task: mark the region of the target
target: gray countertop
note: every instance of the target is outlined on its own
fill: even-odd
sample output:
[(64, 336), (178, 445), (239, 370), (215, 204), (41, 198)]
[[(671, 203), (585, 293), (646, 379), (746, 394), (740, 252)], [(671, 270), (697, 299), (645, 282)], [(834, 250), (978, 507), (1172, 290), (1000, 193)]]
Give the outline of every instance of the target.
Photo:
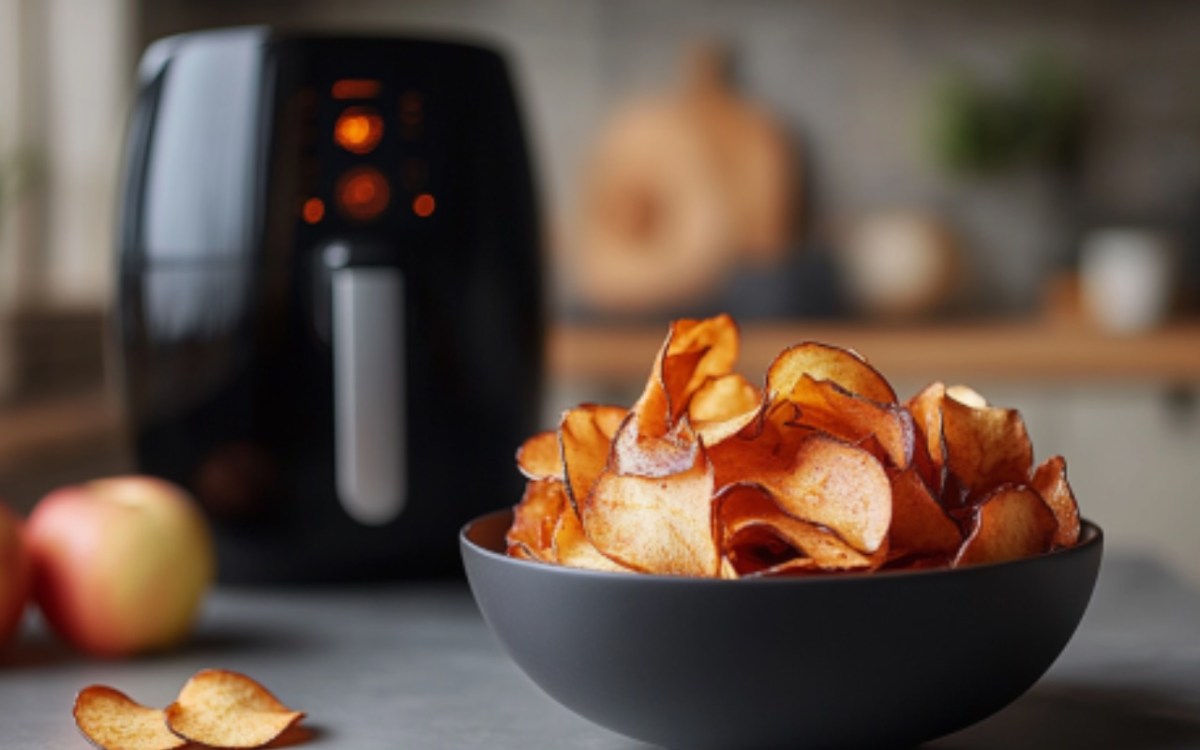
[[(464, 585), (446, 584), (315, 590), (219, 590), (210, 599), (201, 625), (191, 646), (172, 654), (124, 662), (85, 661), (53, 643), (33, 617), (22, 643), (0, 658), (0, 749), (88, 748), (71, 722), (74, 693), (89, 683), (107, 683), (148, 704), (167, 705), (190, 674), (205, 666), (241, 670), (260, 680), (291, 706), (308, 712), (308, 735), (295, 747), (396, 750), (439, 749), (535, 750), (561, 748), (628, 750), (647, 747), (589, 724), (547, 698), (510, 661), (482, 621)], [(927, 746), (944, 750), (983, 748), (1142, 748), (1200, 748), (1200, 593), (1152, 561), (1112, 557), (1105, 563), (1096, 595), (1076, 637), (1053, 668), (1029, 693), (991, 719)]]

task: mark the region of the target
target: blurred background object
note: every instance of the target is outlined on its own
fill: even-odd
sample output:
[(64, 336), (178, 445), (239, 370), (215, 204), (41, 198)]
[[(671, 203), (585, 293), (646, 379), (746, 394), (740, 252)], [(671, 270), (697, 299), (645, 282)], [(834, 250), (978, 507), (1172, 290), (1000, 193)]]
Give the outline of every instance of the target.
[[(1064, 453), (1084, 509), (1109, 530), (1110, 543), (1165, 556), (1200, 580), (1200, 552), (1187, 533), (1199, 524), (1194, 488), (1200, 485), (1200, 418), (1195, 397), (1200, 381), (1200, 66), (1200, 5), (1169, 0), (1079, 2), (888, 0), (725, 3), (718, 0), (531, 0), (331, 3), (321, 0), (0, 0), (0, 154), (38, 153), (42, 177), (8, 207), (0, 231), (0, 301), (20, 365), (0, 420), (0, 494), (27, 506), (49, 485), (128, 465), (118, 412), (101, 384), (104, 301), (112, 296), (111, 222), (121, 126), (131, 104), (134, 62), (148, 43), (165, 35), (221, 26), (276, 22), (304, 28), (479, 37), (507, 50), (529, 127), (549, 246), (546, 426), (569, 403), (626, 399), (636, 392), (670, 315), (727, 309), (743, 322), (745, 372), (762, 371), (762, 358), (799, 339), (823, 339), (858, 348), (906, 391), (935, 378), (971, 381), (994, 402), (1018, 406), (1029, 418), (1039, 454)], [(1139, 285), (1148, 314), (1136, 332), (1115, 336), (1088, 313), (1090, 251), (1097, 229), (1134, 228), (1173, 248), (1170, 289)], [(707, 134), (718, 111), (751, 125), (724, 148), (786, 154), (750, 179), (732, 175)], [(620, 189), (588, 223), (589, 196), (604, 170), (627, 169), (662, 203)], [(734, 75), (680, 76), (680, 62), (700, 39), (726, 50)], [(649, 101), (653, 124), (612, 163), (596, 161), (623, 120)], [(763, 234), (746, 231), (737, 201), (751, 193), (741, 179), (769, 194), (748, 204), (770, 210)], [(606, 281), (588, 265), (605, 254), (630, 261), (625, 283)], [(697, 80), (711, 103), (698, 114), (681, 114)], [(668, 266), (675, 255), (636, 252), (636, 243), (666, 247), (688, 261)], [(235, 468), (217, 466), (208, 481), (227, 486)], [(617, 301), (584, 293), (594, 284), (605, 285)], [(591, 255), (589, 239), (610, 249)]]
[(991, 85), (962, 70), (950, 71), (935, 88), (930, 101), (930, 147), (942, 168), (965, 175), (981, 175), (1004, 172), (1028, 166), (1067, 171), (1075, 166), (1081, 144), (1083, 106), (1081, 84), (1077, 77), (1056, 58), (1044, 52), (1026, 54), (1019, 62), (1011, 80), (1000, 86)]
[(936, 217), (916, 211), (892, 211), (866, 217), (855, 224), (839, 251), (843, 275), (852, 302), (857, 309), (876, 319), (904, 321), (933, 314), (945, 306), (956, 285), (961, 252), (952, 230)]
[(585, 301), (601, 313), (665, 313), (696, 306), (713, 297), (739, 266), (779, 267), (789, 251), (799, 190), (796, 153), (770, 115), (731, 88), (728, 53), (713, 41), (691, 43), (682, 88), (670, 94), (625, 105), (613, 116), (588, 162), (582, 190), (579, 228), (569, 236), (578, 247), (577, 283)]
[(1135, 228), (1108, 228), (1092, 230), (1083, 240), (1080, 262), (1082, 302), (1092, 322), (1111, 332), (1129, 334), (1148, 330), (1163, 323), (1173, 302), (1176, 267), (1171, 239), (1160, 232)]

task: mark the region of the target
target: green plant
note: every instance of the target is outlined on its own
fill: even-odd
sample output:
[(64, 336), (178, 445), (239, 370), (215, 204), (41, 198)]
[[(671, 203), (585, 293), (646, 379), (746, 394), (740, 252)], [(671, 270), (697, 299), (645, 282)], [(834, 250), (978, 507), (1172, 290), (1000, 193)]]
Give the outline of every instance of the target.
[(1020, 61), (1008, 85), (989, 85), (961, 70), (945, 74), (933, 88), (928, 103), (929, 146), (937, 164), (952, 173), (967, 174), (992, 173), (1025, 165), (1067, 169), (1074, 161), (1081, 136), (1083, 108), (1082, 86), (1074, 73), (1051, 55), (1040, 53), (1027, 56)]

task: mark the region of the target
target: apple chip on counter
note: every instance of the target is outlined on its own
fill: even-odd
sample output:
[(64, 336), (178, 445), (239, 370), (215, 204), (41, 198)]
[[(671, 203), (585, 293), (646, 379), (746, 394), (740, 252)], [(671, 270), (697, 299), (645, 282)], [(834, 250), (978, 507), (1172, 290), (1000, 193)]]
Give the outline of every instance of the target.
[(258, 682), (242, 674), (226, 670), (208, 669), (197, 673), (185, 684), (176, 701), (164, 710), (140, 705), (116, 689), (101, 685), (93, 685), (83, 689), (77, 696), (73, 712), (77, 727), (91, 743), (105, 750), (173, 750), (193, 746), (217, 748), (261, 748), (272, 742), (304, 717), (305, 713), (290, 710)]
[(188, 741), (171, 732), (166, 723), (163, 710), (144, 706), (137, 703), (120, 691), (101, 685), (92, 685), (82, 690), (77, 696), (73, 712), (77, 726), (90, 742), (104, 750), (176, 750), (187, 745)]
[(259, 683), (240, 673), (224, 670), (209, 669), (197, 673), (185, 684), (176, 701), (165, 709), (167, 725), (175, 734), (202, 745), (221, 748), (259, 748), (271, 742), (303, 717), (305, 713), (289, 709)]
[(607, 571), (727, 578), (787, 576), (962, 566), (1015, 559), (1076, 545), (1080, 530), (1079, 512), (1062, 457), (1054, 456), (1034, 470), (1032, 443), (1018, 411), (993, 406), (971, 388), (933, 383), (903, 404), (886, 378), (855, 351), (808, 341), (785, 349), (768, 368), (761, 389), (735, 370), (739, 344), (737, 326), (727, 314), (707, 319), (674, 321), (655, 359), (643, 393), (631, 408), (585, 404), (565, 412), (556, 431), (536, 434), (518, 449), (516, 463), (529, 482), (506, 538), (508, 555), (538, 562)]

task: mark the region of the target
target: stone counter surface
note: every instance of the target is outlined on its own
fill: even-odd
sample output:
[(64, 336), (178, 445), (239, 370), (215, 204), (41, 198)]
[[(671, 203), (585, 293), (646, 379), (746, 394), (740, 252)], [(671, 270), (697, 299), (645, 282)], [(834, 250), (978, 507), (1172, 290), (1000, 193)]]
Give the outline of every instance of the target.
[[(465, 587), (454, 583), (341, 589), (223, 589), (211, 597), (193, 644), (172, 654), (121, 662), (86, 661), (58, 646), (32, 617), (22, 643), (0, 658), (0, 747), (4, 750), (66, 750), (90, 747), (73, 725), (71, 709), (75, 693), (88, 683), (106, 683), (149, 705), (167, 705), (190, 674), (208, 666), (244, 671), (262, 682), (290, 706), (308, 712), (307, 733), (294, 736), (290, 747), (359, 750), (553, 750), (557, 749), (630, 750), (649, 747), (592, 725), (547, 698), (508, 658), (483, 621)], [(926, 746), (938, 750), (1041, 748), (1060, 750), (1200, 748), (1200, 593), (1150, 560), (1114, 557), (1106, 561), (1092, 605), (1074, 640), (1042, 681), (1010, 707), (978, 725)]]

